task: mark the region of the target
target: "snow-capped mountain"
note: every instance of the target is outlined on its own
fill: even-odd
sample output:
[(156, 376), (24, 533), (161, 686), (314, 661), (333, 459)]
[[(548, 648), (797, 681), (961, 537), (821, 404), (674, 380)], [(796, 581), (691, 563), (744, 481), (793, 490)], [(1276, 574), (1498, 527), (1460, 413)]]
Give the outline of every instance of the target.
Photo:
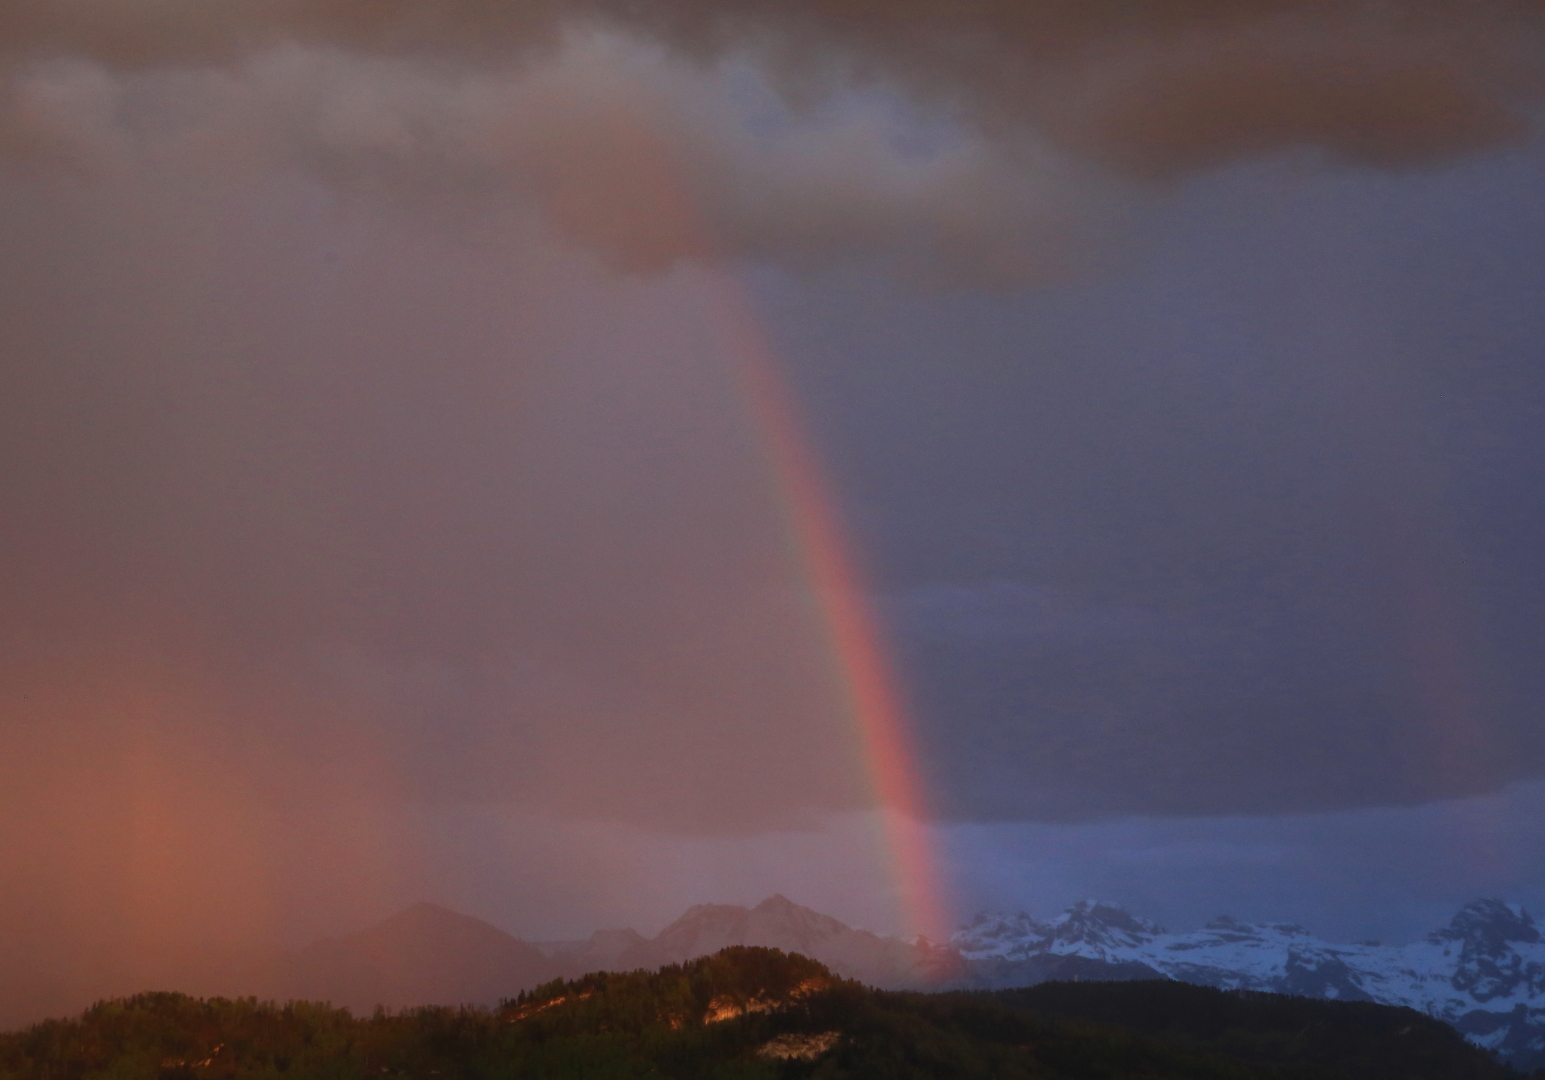
[(961, 929), (951, 940), (984, 985), (1008, 985), (1042, 971), (1051, 957), (1078, 957), (1107, 964), (1142, 965), (1166, 977), (1228, 989), (1260, 990), (1316, 997), (1374, 1001), (1411, 1007), (1454, 1024), (1476, 1041), (1530, 1067), (1545, 1060), (1545, 943), (1531, 916), (1519, 906), (1485, 898), (1462, 907), (1447, 926), (1410, 945), (1330, 944), (1291, 924), (1246, 924), (1224, 916), (1191, 933), (1170, 933), (1115, 906), (1083, 900), (1047, 923), (1025, 914), (982, 913)]
[(982, 913), (953, 936), (951, 943), (968, 959), (989, 959), (1023, 960), (1044, 953), (1075, 955), (1107, 962), (1133, 960), (1132, 950), (1139, 949), (1166, 932), (1155, 924), (1136, 917), (1120, 907), (1091, 901), (1080, 901), (1050, 922), (1041, 922), (1026, 914)]

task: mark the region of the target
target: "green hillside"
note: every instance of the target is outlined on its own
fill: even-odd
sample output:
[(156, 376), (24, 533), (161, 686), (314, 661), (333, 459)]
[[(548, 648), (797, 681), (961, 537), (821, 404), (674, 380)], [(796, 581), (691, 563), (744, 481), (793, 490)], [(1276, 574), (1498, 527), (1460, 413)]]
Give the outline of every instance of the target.
[(817, 962), (766, 949), (734, 948), (684, 965), (550, 983), (497, 1009), (429, 1008), (358, 1018), (327, 1005), (196, 998), (157, 992), (97, 1004), (77, 1019), (49, 1021), (0, 1038), (0, 1080), (383, 1080), (394, 1076), (444, 1080), (677, 1078), (683, 1080), (793, 1080), (799, 1078), (1018, 1080), (1482, 1080), (1515, 1076), (1447, 1028), (1404, 1009), (1254, 995), (1246, 997), (1172, 983), (1060, 984), (989, 994), (908, 994), (877, 992), (835, 977)]

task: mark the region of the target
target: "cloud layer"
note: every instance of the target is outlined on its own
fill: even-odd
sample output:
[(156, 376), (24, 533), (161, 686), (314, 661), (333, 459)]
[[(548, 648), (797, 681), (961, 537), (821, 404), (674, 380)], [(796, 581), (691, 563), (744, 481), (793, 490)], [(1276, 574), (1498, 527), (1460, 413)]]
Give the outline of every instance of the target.
[(999, 146), (920, 116), (879, 95), (848, 96), (813, 115), (792, 115), (756, 70), (743, 66), (708, 72), (672, 62), (658, 50), (618, 36), (569, 36), (556, 55), (498, 71), (292, 45), (246, 55), (226, 68), (122, 70), (77, 57), (20, 65), (9, 78), (5, 144), (17, 160), (149, 183), (161, 169), (249, 174), (263, 169), (304, 172), (353, 197), (385, 198), (404, 211), (479, 220), (480, 231), (527, 219), (587, 246), (624, 270), (661, 270), (681, 259), (736, 255), (810, 268), (838, 261), (877, 263), (916, 278), (1019, 282), (1077, 270), (1120, 220), (1134, 190), (1043, 144)]
[(24, 1), (8, 6), (0, 32), (13, 56), (88, 56), (119, 65), (219, 63), (256, 49), (292, 43), (329, 45), (365, 54), (420, 54), (492, 64), (552, 47), (574, 23), (621, 27), (698, 57), (751, 52), (797, 83), (826, 88), (846, 80), (880, 80), (949, 100), (986, 125), (1041, 126), (1135, 166), (1164, 170), (1274, 147), (1313, 144), (1372, 161), (1406, 161), (1480, 145), (1518, 129), (1518, 107), (1538, 90), (1540, 14), (1524, 0), (1336, 4), (1310, 0), (1117, 3), (995, 2), (967, 5), (930, 0), (880, 5), (857, 0), (760, 1), (727, 7), (709, 0), (433, 3), (409, 0), (367, 5), (340, 0), (236, 0), (218, 7), (182, 0), (135, 6), (104, 0)]
[[(541, 207), (556, 228), (638, 268), (703, 254), (740, 254), (806, 265), (838, 258), (878, 259), (924, 277), (1021, 282), (1080, 269), (1142, 185), (1247, 156), (1306, 149), (1377, 167), (1439, 161), (1524, 137), (1542, 82), (1542, 18), (1534, 5), (1519, 2), (1332, 4), (1304, 0), (1246, 3), (1027, 3), (875, 5), (844, 0), (732, 5), (683, 0), (522, 3), (164, 2), (145, 6), (87, 0), (28, 2), (0, 16), (8, 76), (0, 101), (0, 146), (22, 155), (130, 145), (150, 127), (181, 124), (201, 139), (304, 164), (331, 178), (499, 194)], [(853, 91), (908, 105), (902, 118), (851, 105)], [(953, 135), (919, 152), (915, 133), (927, 124)], [(754, 120), (783, 111), (781, 138)], [(748, 107), (737, 83), (770, 100)]]

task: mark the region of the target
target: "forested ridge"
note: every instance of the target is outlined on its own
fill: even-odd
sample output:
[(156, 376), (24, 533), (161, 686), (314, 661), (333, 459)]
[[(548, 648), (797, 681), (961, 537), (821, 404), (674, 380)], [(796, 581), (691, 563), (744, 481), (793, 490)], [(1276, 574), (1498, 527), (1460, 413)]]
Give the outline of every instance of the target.
[(881, 992), (836, 977), (816, 961), (767, 949), (739, 947), (655, 971), (595, 974), (549, 983), (493, 1009), (430, 1007), (359, 1017), (322, 1003), (193, 998), (178, 993), (149, 993), (99, 1003), (74, 1020), (52, 1020), (0, 1037), (0, 1080), (380, 1080), (397, 1077), (449, 1080), (678, 1078), (682, 1080), (793, 1080), (797, 1078), (1068, 1080), (1499, 1080), (1518, 1076), (1446, 1026), (1407, 1009), (1256, 994), (1243, 995), (1168, 982), (1047, 984), (1019, 992), (926, 994)]

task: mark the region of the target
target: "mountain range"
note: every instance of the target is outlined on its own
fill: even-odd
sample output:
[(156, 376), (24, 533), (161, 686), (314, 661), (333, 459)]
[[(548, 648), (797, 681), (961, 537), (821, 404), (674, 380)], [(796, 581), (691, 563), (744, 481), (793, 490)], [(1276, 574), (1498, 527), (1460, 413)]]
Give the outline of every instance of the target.
[[(923, 941), (910, 942), (849, 927), (835, 919), (776, 895), (751, 908), (721, 904), (696, 905), (650, 940), (630, 931), (600, 931), (585, 942), (539, 945), (557, 962), (577, 973), (593, 970), (628, 970), (657, 967), (712, 954), (728, 946), (758, 946), (774, 948), (815, 958), (839, 974), (888, 989), (930, 989), (961, 982), (967, 967), (957, 950)], [(611, 952), (626, 939), (626, 947)]]
[(579, 941), (525, 942), (483, 921), (431, 904), (419, 904), (359, 933), (320, 941), (289, 957), (261, 993), (272, 998), (328, 1001), (362, 1012), (427, 1004), (497, 1003), (555, 979), (572, 979), (588, 972), (651, 969), (713, 954), (730, 946), (761, 946), (809, 956), (842, 976), (885, 989), (999, 990), (1051, 981), (1169, 979), (1232, 991), (1262, 991), (1316, 998), (1406, 1006), (1447, 1022), (1476, 1042), (1528, 1070), (1545, 1064), (1545, 942), (1530, 915), (1518, 906), (1487, 898), (1465, 905), (1446, 926), (1409, 945), (1333, 944), (1291, 924), (1247, 924), (1224, 916), (1193, 932), (1172, 933), (1115, 905), (1083, 900), (1046, 922), (1024, 913), (982, 912), (960, 929), (947, 944), (882, 936), (852, 927), (777, 895), (753, 906), (697, 904), (651, 939), (629, 929), (603, 930)]
[(1222, 989), (1276, 992), (1316, 998), (1369, 1001), (1409, 1007), (1452, 1024), (1473, 1040), (1525, 1069), (1545, 1064), (1545, 943), (1532, 917), (1523, 908), (1495, 899), (1479, 899), (1464, 906), (1446, 926), (1409, 945), (1329, 944), (1294, 924), (1247, 924), (1224, 916), (1191, 933), (1171, 933), (1118, 907), (1084, 900), (1046, 923), (1023, 913), (981, 913), (954, 935), (951, 944), (967, 964), (970, 981), (983, 986), (1023, 985), (1053, 957), (1082, 959)]
[(603, 929), (582, 940), (528, 943), (485, 922), (430, 903), (419, 903), (366, 930), (317, 942), (278, 963), (262, 989), (265, 997), (327, 1001), (366, 1013), (378, 1005), (397, 1008), (426, 1004), (494, 1003), (549, 981), (599, 971), (628, 971), (679, 963), (734, 946), (764, 946), (816, 958), (840, 975), (888, 989), (933, 989), (965, 983), (969, 965), (953, 947), (901, 940), (853, 928), (778, 895), (751, 908), (722, 904), (697, 904), (651, 939), (631, 929)]

